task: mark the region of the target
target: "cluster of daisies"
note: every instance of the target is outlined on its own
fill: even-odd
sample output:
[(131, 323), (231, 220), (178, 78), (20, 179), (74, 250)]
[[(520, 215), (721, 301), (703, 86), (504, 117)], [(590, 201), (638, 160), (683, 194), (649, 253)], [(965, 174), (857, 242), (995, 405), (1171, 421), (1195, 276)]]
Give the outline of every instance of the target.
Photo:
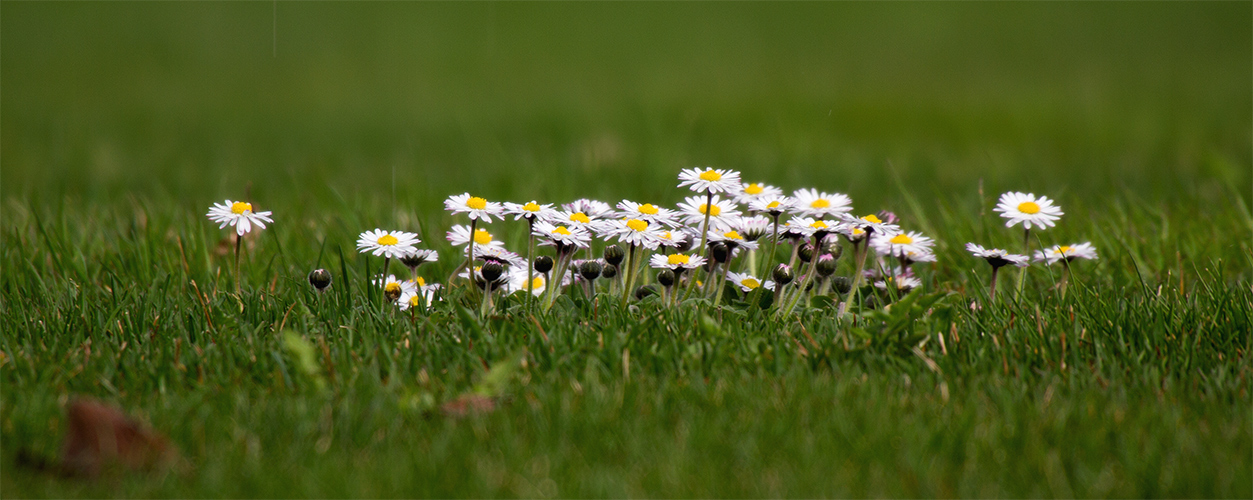
[[(932, 237), (902, 229), (891, 212), (857, 216), (847, 195), (802, 188), (786, 196), (780, 188), (759, 183), (743, 183), (738, 171), (704, 168), (681, 170), (678, 185), (695, 192), (673, 208), (623, 199), (615, 205), (585, 198), (564, 204), (494, 202), (468, 193), (448, 197), (444, 208), (469, 220), (446, 232), (448, 243), (461, 248), (458, 267), (446, 282), (480, 296), (484, 315), (491, 310), (496, 295), (522, 292), (530, 304), (548, 309), (561, 294), (613, 295), (623, 304), (655, 294), (666, 307), (694, 297), (720, 303), (728, 290), (753, 304), (776, 308), (776, 314), (786, 315), (815, 295), (834, 295), (842, 314), (859, 298), (864, 280), (870, 283), (867, 293), (887, 301), (920, 287), (913, 265), (935, 262)], [(422, 264), (439, 260), (436, 251), (418, 248), (419, 236), (410, 232), (376, 229), (360, 234), (358, 250), (384, 259), (382, 274), (374, 281), (401, 310), (424, 310), (440, 299), (442, 284), (428, 284), (417, 270)], [(1013, 192), (1002, 195), (995, 210), (1007, 220), (1006, 227), (1024, 226), (1024, 247), (1030, 246), (1030, 231), (1052, 228), (1063, 213), (1049, 198)], [(250, 204), (228, 200), (211, 208), (208, 216), (223, 227), (234, 226), (239, 236), (273, 221), (269, 212), (253, 212)], [(1035, 252), (1035, 260), (1045, 264), (1064, 263), (1063, 294), (1071, 260), (1097, 258), (1090, 243), (1052, 246)], [(1027, 267), (1029, 257), (969, 242), (966, 249), (992, 266), (989, 295), (995, 297), (997, 271), (1007, 265)], [(488, 229), (490, 224), (510, 218), (528, 225), (525, 255), (511, 250)], [(853, 270), (849, 276), (836, 276), (837, 264), (848, 246), (852, 250)], [(330, 274), (319, 269), (310, 275), (310, 282), (321, 291), (330, 285)], [(409, 278), (403, 281), (388, 273), (393, 259), (409, 268)], [(762, 295), (771, 290), (770, 302)]]

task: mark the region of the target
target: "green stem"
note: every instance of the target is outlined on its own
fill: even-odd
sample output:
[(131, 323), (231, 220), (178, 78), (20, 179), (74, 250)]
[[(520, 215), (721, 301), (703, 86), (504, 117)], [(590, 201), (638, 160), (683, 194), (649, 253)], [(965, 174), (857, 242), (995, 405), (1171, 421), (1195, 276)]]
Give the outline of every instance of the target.
[(236, 294), (239, 295), (241, 291), (240, 257), (242, 240), (242, 236), (237, 232), (235, 248), (234, 268), (236, 281)]
[(629, 247), (624, 264), (626, 269), (626, 275), (623, 281), (623, 289), (620, 302), (620, 308), (626, 309), (632, 290), (634, 279), (634, 270), (636, 266), (636, 258), (635, 254), (636, 246), (633, 242)]
[(851, 283), (851, 287), (840, 307), (839, 316), (842, 318), (848, 312), (849, 304), (859, 297), (859, 290), (866, 256), (868, 252), (868, 236), (859, 241), (853, 241), (855, 263), (855, 269)]

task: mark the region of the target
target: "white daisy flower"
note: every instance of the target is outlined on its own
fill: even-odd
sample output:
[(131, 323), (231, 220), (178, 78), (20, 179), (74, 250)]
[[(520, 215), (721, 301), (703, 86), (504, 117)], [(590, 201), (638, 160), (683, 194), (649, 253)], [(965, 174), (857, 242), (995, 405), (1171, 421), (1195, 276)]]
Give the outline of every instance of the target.
[(759, 215), (752, 217), (743, 217), (736, 220), (731, 226), (742, 235), (747, 241), (756, 241), (771, 234), (773, 223), (770, 219), (764, 216)]
[(386, 294), (394, 298), (402, 296), (406, 293), (414, 293), (418, 287), (414, 281), (397, 279), (394, 275), (389, 275), (385, 277), (376, 277), (371, 283), (382, 288)]
[(974, 243), (966, 243), (966, 249), (971, 252), (974, 256), (985, 259), (992, 267), (997, 268), (1007, 265), (1013, 265), (1017, 267), (1026, 267), (1028, 264), (1028, 256), (1012, 254), (1002, 249), (987, 249)]
[(739, 248), (743, 248), (747, 250), (756, 250), (758, 246), (757, 242), (750, 241), (741, 235), (737, 230), (727, 227), (711, 230), (708, 234), (708, 242), (722, 242), (732, 249)]
[(903, 232), (893, 235), (871, 235), (870, 244), (880, 255), (889, 255), (895, 257), (901, 257), (911, 252), (917, 254), (927, 253), (935, 242), (931, 238), (924, 236), (920, 233), (911, 231), (907, 233)]
[(613, 207), (607, 203), (601, 201), (584, 198), (562, 205), (563, 210), (569, 213), (582, 213), (592, 220), (596, 220), (606, 218), (611, 216), (613, 212)]
[[(511, 267), (508, 272), (508, 281), (505, 286), (506, 293), (511, 294), (517, 291), (523, 291), (527, 290), (528, 270), (524, 267)], [(542, 295), (546, 289), (547, 280), (542, 273), (536, 273), (532, 278), (532, 294), (538, 297)]]
[(1012, 227), (1019, 223), (1023, 223), (1025, 229), (1030, 229), (1034, 226), (1043, 229), (1053, 226), (1063, 213), (1059, 207), (1053, 204), (1053, 200), (1043, 196), (1037, 198), (1033, 193), (1009, 192), (1002, 195), (993, 211), (1000, 213), (1002, 217), (1008, 219), (1005, 227)]
[(427, 285), (422, 277), (418, 277), (413, 280), (409, 280), (404, 283), (411, 283), (412, 287), (404, 291), (397, 302), (399, 309), (403, 311), (416, 307), (422, 307), (424, 303), (428, 308), (437, 299), (436, 294), (443, 288), (439, 283)]
[(661, 246), (672, 248), (678, 248), (687, 245), (691, 245), (694, 239), (692, 234), (685, 228), (678, 228), (671, 230), (660, 230), (658, 233), (658, 238)]
[(641, 204), (627, 200), (623, 200), (617, 204), (618, 209), (617, 216), (622, 218), (643, 220), (651, 225), (663, 225), (671, 227), (675, 227), (679, 224), (677, 220), (677, 213), (673, 210), (659, 207), (649, 203)]
[(400, 259), (401, 263), (410, 268), (415, 269), (422, 264), (436, 262), (438, 261), (438, 254), (436, 251), (428, 249), (415, 249), (414, 252)]
[(844, 221), (845, 225), (862, 230), (863, 233), (884, 234), (894, 234), (901, 231), (898, 225), (889, 223), (882, 220), (875, 214), (871, 214), (861, 217), (856, 217), (845, 213), (842, 217)]
[(485, 222), (492, 222), (492, 216), (503, 218), (503, 209), (500, 203), (496, 202), (490, 202), (483, 198), (475, 196), (471, 196), (468, 192), (463, 194), (450, 196), (445, 202), (445, 206), (446, 210), (456, 213), (466, 213), (470, 219), (475, 220), (481, 219)]
[(377, 228), (374, 230), (361, 233), (357, 242), (357, 247), (360, 253), (370, 253), (375, 256), (400, 259), (410, 255), (417, 251), (415, 245), (421, 242), (415, 233), (399, 231), (385, 231)]
[(769, 280), (762, 282), (757, 278), (745, 273), (730, 272), (727, 276), (727, 280), (734, 284), (744, 292), (750, 292), (760, 287), (764, 287), (767, 289), (774, 289), (774, 283)]
[(777, 217), (782, 214), (787, 212), (792, 209), (794, 202), (790, 197), (776, 195), (759, 197), (748, 202), (748, 209), (753, 212), (761, 214), (767, 214), (773, 217)]
[(794, 217), (788, 221), (785, 227), (787, 234), (797, 237), (802, 237), (806, 238), (811, 237), (820, 232), (827, 233), (834, 233), (840, 228), (840, 224), (830, 221), (818, 220), (808, 217)]
[[(469, 226), (461, 225), (454, 225), (446, 234), (446, 238), (453, 246), (465, 246), (469, 244), (471, 237)], [(473, 236), (475, 247), (504, 247), (504, 242), (495, 239), (491, 233), (481, 228), (476, 228)]]
[(815, 189), (801, 189), (794, 192), (792, 197), (794, 201), (793, 206), (796, 212), (803, 215), (821, 218), (828, 216), (837, 216), (851, 211), (851, 200), (847, 195), (836, 193), (830, 193), (820, 192)]
[(504, 265), (526, 268), (526, 260), (519, 255), (506, 249), (502, 246), (485, 246), (481, 247), (476, 245), (476, 252), (475, 259), (492, 262), (496, 262)]
[(693, 191), (700, 193), (722, 193), (735, 194), (740, 188), (740, 173), (732, 170), (705, 168), (682, 169), (679, 175), (680, 182), (677, 187), (688, 187)]
[(742, 204), (750, 204), (754, 201), (761, 199), (772, 199), (781, 197), (783, 192), (780, 188), (760, 183), (751, 183), (749, 184), (742, 184), (736, 195), (736, 201)]
[(546, 221), (540, 221), (535, 224), (534, 235), (544, 239), (541, 245), (555, 246), (559, 249), (568, 248), (586, 248), (590, 245), (591, 235), (586, 228), (575, 226), (556, 225)]
[(937, 259), (934, 253), (929, 249), (921, 251), (906, 251), (903, 255), (899, 256), (908, 264), (917, 263), (934, 263)]
[(698, 255), (691, 255), (677, 253), (667, 255), (655, 254), (650, 257), (650, 266), (654, 268), (660, 268), (669, 269), (676, 271), (694, 269), (698, 268), (705, 264), (706, 259)]
[(1090, 242), (1084, 242), (1071, 245), (1055, 245), (1043, 251), (1036, 251), (1034, 256), (1035, 260), (1045, 262), (1050, 265), (1062, 260), (1069, 262), (1078, 259), (1097, 260), (1098, 256), (1095, 249)]
[(233, 201), (228, 199), (222, 204), (216, 203), (211, 207), (206, 215), (212, 222), (220, 223), (219, 230), (229, 225), (234, 226), (237, 235), (241, 236), (251, 231), (253, 225), (262, 229), (266, 228), (265, 223), (274, 223), (270, 216), (272, 211), (254, 212), (251, 202)]
[(597, 233), (605, 240), (615, 239), (625, 244), (643, 247), (653, 251), (661, 245), (660, 231), (647, 221), (633, 218), (628, 219), (608, 220), (596, 222)]
[(513, 215), (515, 221), (524, 219), (529, 220), (544, 220), (552, 218), (557, 214), (552, 204), (538, 204), (535, 200), (522, 204), (507, 202), (503, 203), (503, 215)]
[(704, 196), (697, 196), (687, 197), (684, 202), (678, 204), (681, 213), (684, 217), (687, 224), (703, 224), (707, 213), (711, 224), (720, 223), (740, 215), (740, 211), (732, 201), (720, 198), (717, 194), (710, 199), (711, 203), (707, 204)]
[(546, 220), (555, 225), (562, 225), (572, 227), (576, 227), (590, 230), (593, 222), (600, 219), (591, 217), (586, 212), (571, 211), (555, 211), (555, 215)]
[(882, 290), (887, 290), (889, 285), (894, 285), (900, 292), (907, 293), (912, 290), (921, 286), (921, 281), (915, 277), (911, 276), (897, 276), (895, 277), (889, 276), (884, 279), (875, 282), (874, 286)]

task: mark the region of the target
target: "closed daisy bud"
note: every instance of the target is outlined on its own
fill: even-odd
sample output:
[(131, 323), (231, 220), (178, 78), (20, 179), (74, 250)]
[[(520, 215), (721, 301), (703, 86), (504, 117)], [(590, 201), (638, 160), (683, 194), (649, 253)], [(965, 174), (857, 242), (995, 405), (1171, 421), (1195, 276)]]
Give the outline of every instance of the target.
[(669, 287), (673, 285), (676, 279), (675, 273), (669, 269), (662, 269), (656, 276), (658, 283), (665, 287)]
[(850, 278), (843, 276), (839, 276), (832, 279), (832, 288), (840, 295), (847, 294), (851, 289), (851, 282)]
[(603, 257), (608, 264), (615, 266), (619, 265), (623, 260), (625, 256), (625, 253), (622, 248), (616, 245), (607, 245), (604, 250)]
[(819, 257), (815, 265), (818, 276), (825, 277), (832, 275), (836, 269), (836, 261), (830, 254), (824, 254)]
[(793, 281), (794, 277), (791, 267), (785, 264), (778, 264), (774, 269), (772, 273), (775, 282), (781, 285), (786, 285)]
[(324, 292), (330, 285), (332, 281), (332, 275), (324, 269), (316, 269), (309, 274), (308, 277), (309, 283), (319, 292)]
[(727, 262), (730, 256), (730, 251), (727, 245), (721, 242), (717, 242), (710, 244), (710, 254), (715, 262), (720, 263)]
[(598, 262), (590, 260), (582, 263), (579, 267), (580, 274), (586, 281), (592, 281), (599, 277), (602, 267)]
[(651, 285), (647, 285), (636, 288), (634, 295), (637, 300), (641, 300), (645, 297), (657, 294), (657, 291), (655, 287)]
[(802, 262), (810, 262), (814, 256), (815, 250), (811, 244), (807, 243), (802, 245), (799, 249), (798, 254)]
[(551, 256), (541, 256), (534, 260), (534, 270), (541, 273), (547, 273), (553, 269), (554, 262)]
[(492, 261), (487, 261), (481, 268), (480, 273), (487, 282), (494, 283), (504, 274), (504, 268), (502, 264)]
[(601, 272), (601, 277), (605, 279), (611, 279), (615, 278), (618, 272), (618, 266), (610, 264), (604, 266)]

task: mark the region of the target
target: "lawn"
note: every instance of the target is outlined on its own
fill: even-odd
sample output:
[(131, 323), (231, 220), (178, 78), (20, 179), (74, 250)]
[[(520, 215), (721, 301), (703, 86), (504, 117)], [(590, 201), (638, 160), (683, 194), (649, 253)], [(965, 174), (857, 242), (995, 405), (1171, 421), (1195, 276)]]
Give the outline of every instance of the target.
[[(1253, 345), (1253, 6), (1237, 2), (651, 3), (3, 2), (0, 21), (0, 495), (16, 497), (1244, 497), (1253, 496)], [(914, 264), (921, 285), (903, 298), (882, 294), (841, 316), (838, 297), (803, 301), (792, 315), (759, 309), (731, 290), (720, 305), (700, 296), (670, 309), (652, 296), (623, 309), (606, 283), (594, 302), (576, 291), (540, 312), (516, 293), (481, 316), (479, 293), (449, 277), (464, 258), (444, 233), (468, 218), (444, 210), (444, 199), (467, 191), (494, 201), (635, 200), (672, 208), (693, 192), (677, 185), (680, 169), (706, 166), (738, 170), (746, 181), (848, 194), (857, 215), (891, 210), (902, 227), (934, 237), (936, 262)], [(30, 465), (31, 456), (56, 461), (74, 395), (114, 404), (165, 434), (183, 457), (175, 470), (68, 479)], [(997, 302), (988, 299), (989, 266), (965, 250), (967, 241), (1022, 252), (1022, 233), (993, 212), (998, 196), (1012, 190), (1049, 196), (1066, 212), (1055, 228), (1032, 232), (1032, 248), (1091, 241), (1101, 258), (1074, 262), (1065, 295), (1058, 286), (1063, 266), (1031, 265), (1019, 292), (1017, 270), (1004, 270)], [(445, 284), (444, 300), (420, 315), (396, 310), (370, 281), (384, 262), (355, 250), (358, 234), (377, 227), (415, 232), (441, 259), (419, 269), (426, 280)], [(245, 239), (237, 292), (231, 234), (204, 218), (209, 206), (226, 199), (248, 199), (276, 221)], [(486, 226), (510, 248), (525, 254), (528, 226), (511, 218)], [(446, 408), (467, 393), (490, 396), (494, 409), (457, 416)], [(319, 267), (334, 277), (328, 293), (316, 293), (305, 277)], [(853, 276), (856, 261), (848, 243), (834, 275)]]

